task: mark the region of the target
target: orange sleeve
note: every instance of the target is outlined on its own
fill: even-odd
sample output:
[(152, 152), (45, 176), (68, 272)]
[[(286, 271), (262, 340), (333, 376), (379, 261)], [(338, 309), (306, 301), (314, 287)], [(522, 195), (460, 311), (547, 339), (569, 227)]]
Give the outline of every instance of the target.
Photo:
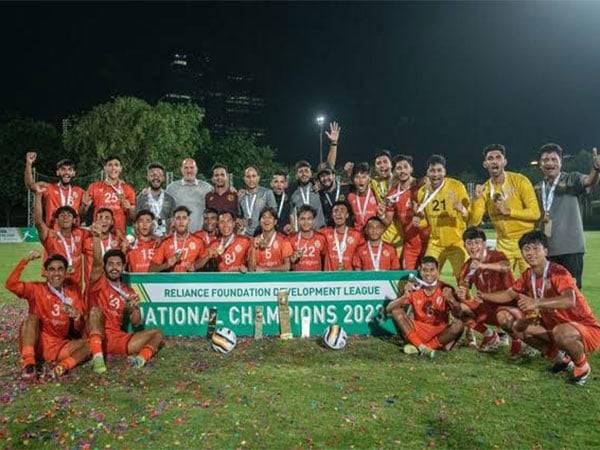
[(398, 258), (394, 248), (390, 245), (391, 259), (391, 270), (400, 270), (400, 263), (399, 258)]
[(165, 260), (165, 249), (167, 245), (168, 241), (169, 240), (164, 240), (161, 244), (156, 250), (150, 262), (158, 265), (162, 264)]
[(35, 300), (31, 297), (34, 291), (32, 290), (33, 285), (34, 284), (20, 281), (21, 276), (23, 271), (27, 265), (28, 261), (21, 259), (12, 271), (6, 281), (5, 285), (6, 289), (10, 291), (19, 297), (24, 298), (30, 300)]
[(136, 197), (134, 189), (129, 185), (126, 185), (125, 194), (125, 196), (131, 205), (134, 210), (136, 207)]
[(527, 285), (528, 280), (524, 277), (530, 274), (530, 270), (526, 270), (520, 277), (520, 278), (516, 280), (512, 286), (512, 290), (516, 292), (521, 294), (525, 294), (526, 293)]
[(560, 294), (568, 289), (577, 290), (575, 279), (568, 273), (564, 274), (557, 274), (551, 277), (551, 283), (555, 291)]

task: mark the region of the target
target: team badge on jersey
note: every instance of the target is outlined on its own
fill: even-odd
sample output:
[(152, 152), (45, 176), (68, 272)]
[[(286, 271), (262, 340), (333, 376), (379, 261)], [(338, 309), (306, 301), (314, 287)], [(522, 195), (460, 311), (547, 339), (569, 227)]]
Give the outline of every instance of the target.
[(316, 240), (314, 244), (315, 248), (320, 248), (321, 246), (321, 242), (318, 240)]
[(242, 246), (239, 244), (237, 244), (234, 249), (235, 252), (237, 253), (241, 253), (242, 251)]
[(189, 246), (191, 250), (195, 250), (196, 248), (196, 244), (193, 242), (192, 241), (189, 245)]

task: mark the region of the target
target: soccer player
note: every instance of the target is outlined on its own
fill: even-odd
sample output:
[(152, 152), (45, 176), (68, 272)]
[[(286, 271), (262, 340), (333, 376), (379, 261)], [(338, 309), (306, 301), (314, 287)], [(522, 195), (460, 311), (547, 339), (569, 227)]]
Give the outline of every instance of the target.
[(378, 207), (379, 205), (370, 184), (370, 170), (368, 162), (362, 162), (353, 167), (352, 177), (354, 185), (354, 191), (348, 195), (348, 202), (351, 206), (354, 219), (354, 227), (361, 233), (367, 221), (370, 217), (378, 215), (379, 212)]
[(401, 265), (403, 270), (415, 270), (423, 253), (427, 239), (426, 233), (413, 223), (414, 213), (414, 206), (418, 188), (416, 180), (412, 177), (413, 169), (412, 157), (405, 155), (398, 155), (394, 160), (394, 177), (398, 180), (397, 184), (390, 189), (384, 200), (386, 207), (385, 216), (380, 216), (388, 226), (395, 220), (398, 224), (402, 232), (402, 244)]
[(77, 215), (76, 211), (70, 206), (60, 206), (54, 210), (55, 219), (54, 217), (55, 227), (51, 229), (42, 218), (42, 192), (36, 190), (34, 204), (34, 222), (37, 229), (40, 241), (48, 255), (59, 254), (65, 257), (68, 263), (66, 271), (66, 279), (73, 281), (76, 285), (81, 285), (82, 277), (83, 247), (88, 234), (85, 230), (75, 226)]
[(147, 173), (146, 177), (150, 187), (145, 187), (137, 197), (137, 211), (150, 210), (154, 216), (154, 234), (158, 236), (164, 236), (170, 228), (170, 223), (175, 205), (175, 199), (162, 188), (162, 185), (165, 181), (165, 169), (160, 163), (150, 163), (147, 168)]
[(196, 269), (202, 269), (211, 260), (215, 260), (217, 264), (217, 270), (220, 272), (247, 272), (247, 261), (251, 240), (246, 236), (234, 234), (236, 225), (234, 215), (228, 211), (224, 211), (219, 214), (218, 221), (218, 226), (220, 239), (211, 243), (206, 252), (196, 263)]
[(549, 143), (542, 146), (539, 152), (539, 166), (543, 174), (544, 179), (536, 184), (535, 188), (542, 210), (542, 222), (540, 226), (549, 238), (549, 259), (563, 266), (573, 275), (580, 289), (582, 284), (583, 258), (585, 251), (585, 239), (579, 202), (579, 198), (590, 193), (590, 189), (598, 184), (600, 177), (600, 158), (595, 147), (592, 151), (593, 167), (589, 174), (585, 175), (578, 172), (562, 172), (563, 149), (556, 144)]
[(205, 202), (206, 194), (212, 191), (213, 187), (205, 181), (197, 179), (198, 168), (195, 160), (191, 158), (186, 158), (182, 161), (181, 168), (182, 179), (174, 181), (167, 186), (166, 191), (176, 200), (176, 207), (185, 206), (191, 211), (189, 230), (192, 233), (202, 229), (203, 219), (203, 214), (205, 207)]
[(276, 203), (277, 219), (276, 231), (288, 234), (292, 231), (290, 212), (290, 197), (287, 193), (288, 185), (288, 175), (283, 171), (278, 171), (272, 175), (270, 185), (274, 195)]
[(191, 212), (188, 208), (183, 205), (175, 208), (173, 220), (174, 230), (172, 234), (162, 241), (160, 245), (156, 250), (150, 264), (149, 272), (191, 272), (195, 271), (195, 263), (203, 254), (205, 250), (204, 242), (201, 239), (190, 233), (189, 228)]
[[(404, 346), (404, 352), (408, 354), (418, 353), (431, 357), (435, 357), (435, 350), (443, 348), (449, 351), (456, 341), (462, 334), (464, 327), (463, 323), (456, 318), (449, 324), (449, 312), (452, 311), (455, 318), (461, 314), (460, 304), (453, 299), (452, 290), (449, 286), (439, 280), (439, 267), (435, 258), (426, 255), (421, 261), (419, 268), (420, 279), (417, 280), (419, 286), (415, 288), (408, 284), (402, 296), (389, 303), (386, 309), (392, 316), (397, 326), (405, 337), (411, 343)], [(405, 305), (409, 305), (412, 311), (412, 319), (404, 309)]]
[(128, 219), (133, 219), (135, 215), (135, 207), (136, 203), (135, 192), (132, 186), (131, 186), (120, 179), (123, 169), (121, 161), (117, 156), (109, 156), (105, 159), (103, 168), (107, 179), (90, 184), (83, 198), (82, 203), (85, 212), (93, 205), (95, 212), (101, 208), (108, 208), (113, 212), (114, 226), (114, 230), (125, 233)]
[(316, 215), (316, 211), (309, 205), (302, 205), (298, 211), (298, 223), (299, 231), (288, 238), (294, 252), (290, 259), (293, 271), (322, 271), (327, 245), (325, 237), (319, 232), (314, 230), (314, 222)]
[(55, 184), (42, 182), (34, 183), (32, 171), (32, 167), (37, 158), (37, 152), (29, 152), (26, 154), (25, 175), (25, 184), (28, 188), (33, 190), (42, 189), (45, 212), (44, 222), (48, 227), (53, 228), (53, 224), (55, 210), (62, 206), (69, 206), (75, 210), (78, 214), (81, 212), (81, 204), (84, 193), (84, 191), (81, 187), (72, 185), (72, 181), (76, 175), (74, 162), (67, 159), (63, 159), (56, 164), (56, 175), (59, 179), (59, 182)]
[(253, 166), (248, 166), (244, 171), (244, 180), (245, 186), (244, 190), (239, 192), (238, 201), (239, 212), (238, 217), (242, 218), (244, 234), (251, 237), (254, 236), (254, 233), (259, 224), (259, 214), (262, 209), (266, 207), (271, 207), (276, 208), (277, 206), (273, 192), (269, 189), (259, 186), (260, 178), (259, 170)]
[[(126, 252), (128, 244), (121, 231), (114, 231), (113, 209), (105, 208), (99, 208), (95, 213), (95, 219), (94, 223), (98, 223), (99, 228), (101, 235), (101, 250), (103, 254), (112, 249), (119, 249), (124, 252)], [(92, 267), (93, 261), (93, 240), (92, 236), (88, 234), (83, 246), (84, 260), (84, 281), (88, 282)]]
[(586, 354), (600, 348), (600, 325), (593, 314), (584, 297), (577, 287), (574, 279), (566, 268), (548, 259), (548, 238), (542, 231), (532, 231), (524, 235), (519, 241), (519, 246), (530, 268), (526, 270), (510, 289), (502, 292), (485, 294), (481, 292), (477, 295), (484, 300), (500, 303), (506, 303), (516, 300), (525, 317), (515, 323), (513, 330), (520, 335), (525, 342), (541, 351), (549, 359), (555, 361), (550, 371), (557, 373), (567, 370), (572, 370), (572, 375), (568, 378), (569, 382), (580, 385), (584, 384), (589, 377), (591, 370)]
[(378, 217), (375, 216), (368, 219), (365, 228), (366, 242), (357, 248), (353, 258), (353, 266), (354, 270), (368, 270), (372, 271), (391, 270), (399, 270), (400, 266), (397, 254), (393, 246), (383, 241), (382, 237), (386, 229), (384, 222)]
[(218, 239), (218, 216), (219, 212), (213, 208), (207, 207), (204, 212), (203, 223), (203, 229), (193, 234), (203, 241), (205, 248), (207, 248), (210, 244)]
[(69, 337), (71, 328), (77, 332), (83, 331), (85, 324), (83, 318), (84, 305), (79, 286), (65, 279), (68, 262), (62, 255), (50, 255), (43, 264), (46, 282), (21, 282), (21, 274), (29, 262), (42, 256), (35, 250), (19, 262), (6, 281), (6, 288), (19, 297), (29, 301), (29, 314), (22, 325), (21, 330), (20, 352), (22, 357), (23, 374), (25, 378), (36, 378), (35, 370), (36, 358), (40, 357), (45, 361), (53, 361), (58, 362), (52, 374), (58, 377), (90, 357), (90, 349), (86, 339), (73, 339)]
[(320, 232), (325, 236), (327, 245), (326, 249), (325, 266), (325, 271), (352, 271), (353, 267), (352, 263), (356, 249), (365, 242), (361, 233), (348, 225), (352, 212), (351, 208), (347, 201), (338, 201), (334, 205), (332, 212), (333, 226), (321, 229)]
[(507, 163), (505, 146), (498, 144), (491, 144), (484, 149), (484, 160), (483, 165), (490, 175), (490, 179), (482, 185), (476, 185), (475, 198), (471, 207), (471, 224), (478, 227), (487, 211), (497, 234), (497, 242), (496, 249), (505, 254), (511, 265), (511, 269), (520, 273), (526, 270), (527, 266), (518, 247), (518, 239), (524, 234), (534, 229), (535, 224), (541, 215), (533, 187), (529, 179), (522, 174), (511, 172), (505, 170)]
[(162, 332), (156, 328), (132, 333), (123, 332), (124, 321), (127, 317), (134, 328), (142, 324), (138, 295), (129, 287), (123, 283), (121, 278), (126, 262), (125, 254), (119, 250), (110, 250), (102, 256), (101, 247), (101, 234), (98, 224), (93, 224), (92, 229), (94, 245), (94, 262), (90, 282), (89, 298), (91, 305), (98, 307), (102, 310), (104, 318), (104, 347), (99, 345), (102, 340), (98, 333), (90, 333), (90, 338), (94, 362), (103, 360), (103, 354), (122, 355), (129, 355), (128, 362), (135, 367), (143, 367), (157, 351), (163, 340)]
[(430, 225), (431, 231), (425, 254), (437, 260), (441, 271), (446, 260), (450, 261), (454, 277), (457, 279), (466, 257), (466, 252), (463, 245), (462, 236), (469, 218), (469, 198), (466, 188), (460, 181), (446, 176), (446, 159), (440, 155), (431, 155), (427, 162), (427, 174), (428, 182), (418, 190), (418, 204), (414, 220), (415, 224), (419, 223), (420, 228)]
[(469, 293), (470, 289), (474, 284), (478, 292), (491, 293), (508, 290), (514, 283), (510, 262), (503, 252), (486, 249), (486, 235), (482, 229), (474, 227), (468, 227), (462, 235), (469, 258), (464, 264), (459, 276), (456, 291), (456, 297), (470, 308), (474, 319), (470, 325), (474, 329), (482, 334), (483, 338), (479, 350), (483, 352), (491, 352), (497, 350), (502, 344), (500, 336), (491, 326), (500, 327), (512, 336), (513, 340), (511, 350), (511, 356), (516, 357), (527, 349), (512, 332), (513, 325), (522, 315), (519, 310), (516, 301), (502, 305), (485, 301), (481, 302), (470, 298)]
[(294, 225), (294, 231), (297, 231), (297, 214), (300, 207), (304, 205), (310, 205), (317, 211), (317, 215), (315, 219), (315, 228), (318, 229), (325, 225), (325, 221), (322, 208), (320, 196), (312, 182), (312, 172), (311, 165), (307, 161), (301, 160), (295, 164), (297, 188), (293, 190), (290, 199), (290, 204), (293, 216), (292, 221)]
[(260, 234), (254, 237), (250, 249), (248, 261), (248, 269), (252, 272), (258, 271), (281, 272), (286, 272), (290, 270), (290, 258), (293, 253), (292, 247), (286, 237), (276, 232), (277, 214), (274, 208), (264, 208), (260, 213)]
[(158, 246), (159, 242), (158, 237), (154, 233), (154, 226), (156, 222), (156, 218), (153, 212), (149, 210), (138, 210), (134, 223), (135, 235), (135, 240), (128, 246), (126, 256), (126, 267), (129, 272), (148, 272), (150, 267), (151, 261)]
[(212, 180), (213, 190), (205, 195), (205, 207), (210, 208), (219, 212), (227, 210), (237, 215), (238, 207), (238, 200), (237, 193), (231, 188), (230, 184), (229, 175), (227, 167), (221, 164), (215, 164), (212, 168)]
[[(392, 156), (388, 150), (381, 150), (375, 156), (373, 168), (374, 168), (374, 175), (370, 181), (371, 188), (375, 196), (378, 205), (386, 205), (386, 199), (392, 187), (394, 178)], [(387, 227), (382, 237), (383, 241), (392, 245), (397, 251), (399, 255), (402, 243), (401, 227), (400, 229), (393, 220), (388, 224), (386, 224)]]

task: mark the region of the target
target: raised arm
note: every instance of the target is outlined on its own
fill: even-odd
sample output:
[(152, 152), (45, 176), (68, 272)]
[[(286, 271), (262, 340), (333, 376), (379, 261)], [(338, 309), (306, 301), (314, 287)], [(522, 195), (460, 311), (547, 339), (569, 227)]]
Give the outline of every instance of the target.
[(18, 296), (22, 298), (28, 298), (30, 293), (29, 287), (29, 283), (23, 282), (20, 279), (23, 271), (29, 262), (42, 256), (38, 251), (31, 251), (25, 258), (21, 259), (10, 274), (5, 283), (6, 289)]
[(598, 182), (600, 178), (600, 155), (598, 155), (597, 149), (594, 147), (592, 150), (592, 168), (589, 174), (584, 177), (583, 182), (584, 187), (590, 187), (595, 186)]
[(32, 151), (31, 152), (27, 152), (25, 160), (24, 181), (25, 185), (27, 189), (32, 189), (35, 183), (33, 177), (32, 168), (35, 161), (37, 157), (37, 153)]
[(478, 226), (481, 224), (484, 215), (486, 211), (485, 198), (485, 185), (478, 184), (475, 188), (475, 195), (471, 204), (470, 211), (470, 225), (474, 226)]
[(97, 223), (93, 223), (90, 229), (92, 234), (93, 244), (93, 261), (92, 268), (90, 276), (90, 285), (100, 279), (104, 271), (103, 262), (102, 248), (101, 241), (101, 226)]
[(43, 193), (39, 190), (36, 189), (34, 199), (34, 208), (33, 212), (34, 218), (34, 223), (39, 235), (40, 241), (43, 244), (46, 240), (49, 233), (49, 229), (43, 220), (42, 213), (42, 199)]
[(329, 131), (325, 130), (325, 134), (330, 141), (330, 145), (326, 161), (334, 168), (336, 163), (337, 157), (337, 151), (339, 138), (341, 129), (338, 123), (334, 121), (329, 124)]

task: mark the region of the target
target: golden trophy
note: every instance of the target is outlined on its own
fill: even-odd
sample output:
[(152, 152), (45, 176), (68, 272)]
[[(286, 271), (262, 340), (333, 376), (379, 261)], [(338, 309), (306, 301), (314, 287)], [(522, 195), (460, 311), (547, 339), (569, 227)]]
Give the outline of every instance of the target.
[(286, 290), (282, 290), (277, 293), (278, 303), (278, 311), (280, 326), (280, 339), (285, 340), (292, 339), (293, 335), (292, 337), (290, 322), (289, 299), (289, 294)]

